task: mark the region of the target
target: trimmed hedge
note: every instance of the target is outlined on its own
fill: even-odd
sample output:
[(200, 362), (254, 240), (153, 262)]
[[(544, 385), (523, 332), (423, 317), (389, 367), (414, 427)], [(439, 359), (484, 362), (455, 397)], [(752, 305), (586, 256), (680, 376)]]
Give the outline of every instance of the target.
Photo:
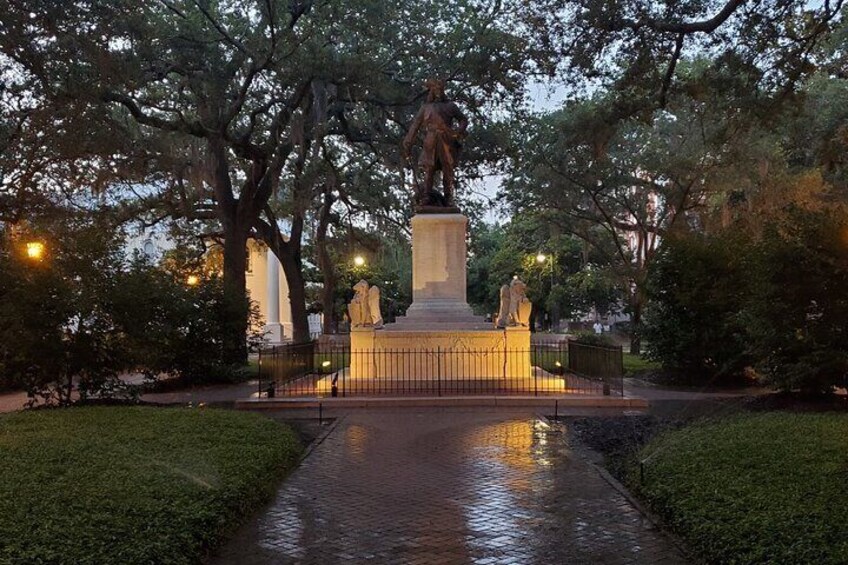
[(0, 563), (39, 562), (62, 563), (196, 563), (251, 511), (274, 492), (281, 477), (296, 464), (302, 446), (291, 430), (257, 414), (210, 409), (130, 407), (89, 407), (14, 413), (0, 417)]
[(697, 555), (711, 563), (848, 563), (848, 413), (813, 414), (767, 413), (738, 416), (721, 421), (692, 426), (664, 434), (642, 449), (641, 458), (648, 457), (644, 483), (640, 483), (638, 467), (632, 469), (628, 479), (632, 486)]

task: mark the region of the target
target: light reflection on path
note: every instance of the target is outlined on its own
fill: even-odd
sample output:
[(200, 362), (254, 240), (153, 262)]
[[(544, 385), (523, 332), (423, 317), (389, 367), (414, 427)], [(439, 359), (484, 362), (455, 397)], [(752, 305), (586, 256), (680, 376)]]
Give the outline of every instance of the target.
[(586, 463), (570, 454), (562, 427), (549, 425), (529, 412), (502, 412), (483, 409), (471, 410), (418, 409), (403, 411), (352, 411), (281, 487), (274, 503), (227, 546), (213, 563), (417, 563), (632, 563), (683, 562), (668, 542), (644, 523), (640, 515)]

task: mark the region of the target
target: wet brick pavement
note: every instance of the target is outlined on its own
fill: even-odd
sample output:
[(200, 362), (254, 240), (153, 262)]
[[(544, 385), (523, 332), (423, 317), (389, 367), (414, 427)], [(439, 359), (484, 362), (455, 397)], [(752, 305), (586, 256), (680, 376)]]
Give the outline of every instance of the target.
[(561, 563), (684, 563), (680, 553), (583, 459), (571, 454), (560, 426), (549, 426), (530, 412), (418, 409), (403, 411), (351, 411), (282, 485), (273, 504), (224, 547), (213, 563), (265, 564), (278, 563), (405, 563), (548, 564)]

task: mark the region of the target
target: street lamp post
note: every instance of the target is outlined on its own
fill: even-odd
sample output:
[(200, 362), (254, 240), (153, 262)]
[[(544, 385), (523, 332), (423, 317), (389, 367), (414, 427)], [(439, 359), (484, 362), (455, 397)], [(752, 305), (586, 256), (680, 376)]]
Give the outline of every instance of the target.
[[(552, 293), (554, 286), (554, 269), (555, 257), (553, 254), (549, 255), (539, 252), (536, 256), (536, 260), (539, 265), (543, 265), (547, 262), (550, 268), (550, 288)], [(554, 310), (552, 307), (552, 311), (548, 313), (550, 320), (550, 329), (554, 329), (555, 322), (554, 317)], [(540, 269), (539, 282), (541, 283), (542, 272)]]

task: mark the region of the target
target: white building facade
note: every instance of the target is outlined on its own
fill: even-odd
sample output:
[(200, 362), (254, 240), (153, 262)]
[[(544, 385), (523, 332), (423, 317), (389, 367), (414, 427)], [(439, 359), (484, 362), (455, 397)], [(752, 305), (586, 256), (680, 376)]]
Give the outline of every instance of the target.
[(252, 240), (248, 245), (248, 263), (246, 273), (246, 281), (248, 296), (258, 304), (261, 317), (264, 322), (265, 339), (270, 343), (281, 343), (292, 339), (293, 331), (291, 311), (287, 282), (280, 262), (268, 247)]
[[(259, 328), (264, 332), (266, 341), (270, 344), (276, 344), (291, 340), (293, 333), (292, 319), (287, 282), (279, 261), (266, 245), (251, 240), (247, 247), (246, 287), (249, 298), (258, 305), (263, 326)], [(147, 228), (128, 238), (125, 247), (128, 257), (138, 252), (154, 263), (160, 262), (166, 252), (175, 248), (175, 243), (161, 230)]]

